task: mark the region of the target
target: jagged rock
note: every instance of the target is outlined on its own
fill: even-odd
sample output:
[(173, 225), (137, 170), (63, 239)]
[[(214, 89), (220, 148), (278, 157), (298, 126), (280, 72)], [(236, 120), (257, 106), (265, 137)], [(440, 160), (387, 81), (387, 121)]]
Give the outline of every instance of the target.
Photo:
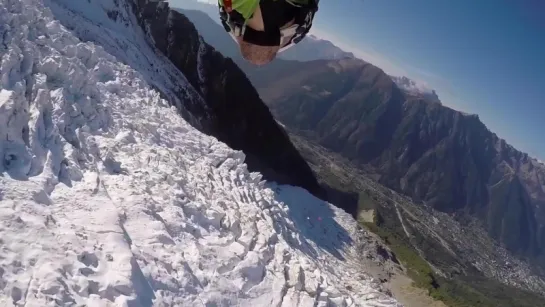
[(184, 106), (192, 116), (199, 117), (199, 127), (203, 132), (214, 136), (234, 149), (242, 150), (246, 155), (246, 161), (250, 170), (262, 172), (265, 179), (287, 184), (302, 186), (315, 195), (324, 198), (325, 194), (319, 186), (311, 170), (290, 141), (288, 135), (277, 123), (246, 76), (231, 59), (224, 57), (203, 41), (193, 25), (183, 14), (171, 9), (165, 1), (133, 0), (133, 9), (142, 28), (146, 30), (155, 45), (183, 74), (204, 99), (206, 106), (190, 105)]

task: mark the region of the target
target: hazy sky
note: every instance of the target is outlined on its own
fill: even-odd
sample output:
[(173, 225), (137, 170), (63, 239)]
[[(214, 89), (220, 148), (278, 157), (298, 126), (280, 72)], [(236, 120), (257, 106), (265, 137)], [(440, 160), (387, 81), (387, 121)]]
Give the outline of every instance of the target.
[[(540, 159), (545, 161), (545, 0), (464, 0), (458, 1), (436, 0), (321, 0), (313, 31), (318, 36), (331, 40), (339, 46), (380, 67), (390, 74), (405, 75), (436, 89), (444, 104), (458, 110), (478, 114), (483, 122), (493, 131), (516, 147)], [(197, 0), (170, 0), (173, 6), (183, 7), (183, 3)]]

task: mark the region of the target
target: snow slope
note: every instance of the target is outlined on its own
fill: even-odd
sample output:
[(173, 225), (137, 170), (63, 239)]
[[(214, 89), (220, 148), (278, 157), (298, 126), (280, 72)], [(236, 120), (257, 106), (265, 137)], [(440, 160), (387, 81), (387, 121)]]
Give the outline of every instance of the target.
[[(0, 306), (327, 306), (398, 306), (393, 299), (377, 291), (377, 285), (360, 271), (354, 243), (358, 239), (355, 221), (344, 212), (315, 198), (300, 188), (263, 182), (259, 174), (247, 172), (243, 154), (196, 130), (179, 116), (177, 111), (153, 89), (162, 81), (167, 92), (178, 85), (167, 83), (184, 78), (146, 48), (135, 35), (122, 60), (117, 45), (101, 46), (89, 41), (82, 41), (74, 35), (84, 32), (85, 22), (72, 33), (54, 19), (60, 13), (76, 18), (46, 0), (56, 12), (54, 16), (44, 0), (0, 0), (0, 278)], [(141, 55), (150, 56), (149, 61), (164, 66), (174, 79), (133, 69), (132, 65), (148, 65)], [(114, 40), (137, 31), (115, 33), (111, 27), (104, 36)], [(98, 30), (89, 23), (88, 34)], [(103, 0), (84, 3), (108, 4)]]

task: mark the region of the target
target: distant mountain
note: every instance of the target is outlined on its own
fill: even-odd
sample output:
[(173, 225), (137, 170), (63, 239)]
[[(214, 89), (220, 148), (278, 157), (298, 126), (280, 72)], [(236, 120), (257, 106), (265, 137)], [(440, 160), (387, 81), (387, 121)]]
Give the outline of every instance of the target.
[[(225, 56), (230, 57), (238, 63), (243, 61), (239, 51), (238, 46), (231, 37), (227, 34), (222, 26), (218, 23), (219, 19), (216, 6), (201, 3), (194, 5), (195, 9), (175, 9), (182, 13), (193, 23), (204, 40), (220, 52)], [(278, 59), (304, 61), (309, 61), (321, 59), (337, 59), (354, 58), (353, 54), (342, 50), (329, 41), (317, 37), (313, 35), (308, 35), (303, 41), (282, 53), (278, 55)]]
[[(189, 19), (196, 29), (206, 42), (223, 55), (231, 58), (237, 62), (243, 61), (237, 44), (226, 32), (222, 26), (214, 21), (205, 11), (199, 10), (173, 9), (181, 13)], [(208, 6), (213, 7), (212, 5), (206, 4), (202, 4), (202, 6)]]
[(411, 79), (405, 76), (391, 76), (392, 80), (402, 89), (410, 94), (420, 96), (430, 101), (434, 101), (440, 103), (440, 100), (436, 92), (432, 89), (428, 87), (418, 83)]
[(290, 129), (374, 172), (378, 181), (393, 189), (425, 203), (440, 211), (451, 214), (461, 221), (477, 218), (490, 235), (514, 253), (545, 265), (545, 167), (527, 155), (515, 149), (486, 128), (476, 115), (465, 115), (421, 96), (410, 95), (379, 68), (358, 59), (347, 60), (277, 63), (250, 72), (249, 77), (277, 118)]
[(310, 61), (322, 59), (329, 59), (333, 60), (338, 59), (355, 58), (354, 54), (341, 49), (328, 40), (321, 39), (313, 35), (309, 35), (298, 44), (287, 50), (279, 55), (279, 59), (289, 60), (306, 61)]
[[(219, 18), (218, 7), (217, 5), (212, 4), (195, 0), (183, 0), (182, 7), (173, 7), (173, 5), (171, 2), (170, 5), (172, 10), (180, 11), (181, 10), (185, 11), (188, 10), (193, 11), (197, 11), (207, 14), (211, 20), (221, 26), (221, 23)], [(188, 15), (187, 17), (191, 19)]]

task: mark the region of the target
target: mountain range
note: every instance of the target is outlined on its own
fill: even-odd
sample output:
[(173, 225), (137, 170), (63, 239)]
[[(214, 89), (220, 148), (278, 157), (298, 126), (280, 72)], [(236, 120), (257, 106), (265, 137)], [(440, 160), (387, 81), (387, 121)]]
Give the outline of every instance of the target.
[[(378, 183), (411, 198), (414, 203), (446, 215), (464, 227), (475, 226), (480, 229), (497, 244), (534, 268), (534, 273), (543, 277), (545, 265), (545, 167), (539, 161), (512, 147), (485, 126), (476, 115), (465, 114), (442, 105), (436, 92), (421, 86), (409, 78), (390, 76), (371, 64), (357, 58), (337, 59), (322, 58), (318, 60), (302, 61), (278, 59), (264, 67), (255, 67), (234, 59), (244, 71), (274, 115), (292, 135), (302, 136), (301, 142), (310, 142), (340, 156)], [(201, 33), (206, 40), (213, 35), (220, 36), (221, 31), (211, 29), (209, 20)], [(223, 45), (219, 44), (215, 48), (222, 52)], [(200, 22), (195, 25), (201, 31)]]
[(281, 53), (278, 57), (280, 59), (287, 60), (306, 61), (310, 61), (322, 59), (329, 59), (333, 60), (355, 58), (353, 53), (344, 51), (329, 41), (320, 38), (309, 33), (303, 41)]
[(268, 104), (278, 120), (291, 129), (305, 135), (322, 146), (347, 158), (357, 164), (370, 168), (378, 182), (410, 196), (416, 201), (421, 201), (440, 211), (453, 214), (459, 218), (474, 217), (480, 220), (490, 235), (516, 254), (533, 259), (541, 265), (545, 265), (545, 168), (538, 161), (515, 149), (486, 128), (476, 115), (467, 115), (439, 104), (425, 96), (408, 95), (383, 71), (372, 65), (357, 59), (335, 61), (293, 62), (287, 64), (279, 62), (269, 67), (253, 71), (249, 75), (264, 101)]
[[(218, 20), (218, 15), (216, 6), (196, 1), (188, 1), (185, 5), (192, 9), (186, 9), (176, 8), (174, 9), (184, 14), (195, 26), (205, 41), (225, 56), (231, 58), (242, 68), (246, 71), (251, 71), (252, 67), (240, 56), (238, 45), (228, 36), (221, 33), (223, 28), (218, 26), (217, 18)], [(279, 60), (311, 61), (324, 59), (329, 60), (352, 59), (356, 58), (353, 53), (345, 51), (338, 47), (328, 40), (322, 39), (310, 33), (303, 41), (282, 53), (277, 56)], [(422, 95), (428, 100), (440, 103), (440, 99), (434, 90), (411, 79), (405, 76), (391, 76), (398, 86), (409, 94)]]
[[(258, 69), (209, 45), (185, 14), (170, 9), (166, 0), (1, 0), (0, 20), (4, 26), (1, 38), (0, 141), (0, 224), (2, 247), (0, 251), (0, 305), (85, 304), (147, 306), (158, 305), (399, 306), (390, 291), (402, 299), (408, 294), (394, 284), (397, 275), (409, 276), (432, 296), (469, 299), (478, 306), (535, 306), (545, 288), (543, 269), (544, 228), (543, 165), (492, 134), (475, 115), (466, 115), (439, 104), (427, 91), (405, 79), (396, 80), (375, 66), (349, 55), (340, 58), (328, 42), (317, 41), (327, 51), (314, 60), (298, 54), (299, 61), (280, 59)], [(208, 19), (207, 26), (217, 25), (216, 35), (230, 39), (218, 24)]]
[[(205, 40), (208, 43), (217, 50), (221, 51), (223, 55), (231, 58), (238, 64), (244, 64), (243, 60), (240, 56), (238, 45), (228, 35), (219, 35), (218, 30), (218, 23), (214, 20), (219, 20), (219, 15), (215, 6), (208, 4), (198, 3), (194, 5), (196, 9), (175, 9), (181, 12), (199, 29), (199, 33)], [(282, 53), (277, 58), (287, 60), (310, 61), (320, 59), (335, 59), (354, 58), (354, 55), (339, 48), (329, 41), (322, 39), (313, 35), (307, 35), (306, 39)], [(189, 0), (188, 4), (195, 2)]]

